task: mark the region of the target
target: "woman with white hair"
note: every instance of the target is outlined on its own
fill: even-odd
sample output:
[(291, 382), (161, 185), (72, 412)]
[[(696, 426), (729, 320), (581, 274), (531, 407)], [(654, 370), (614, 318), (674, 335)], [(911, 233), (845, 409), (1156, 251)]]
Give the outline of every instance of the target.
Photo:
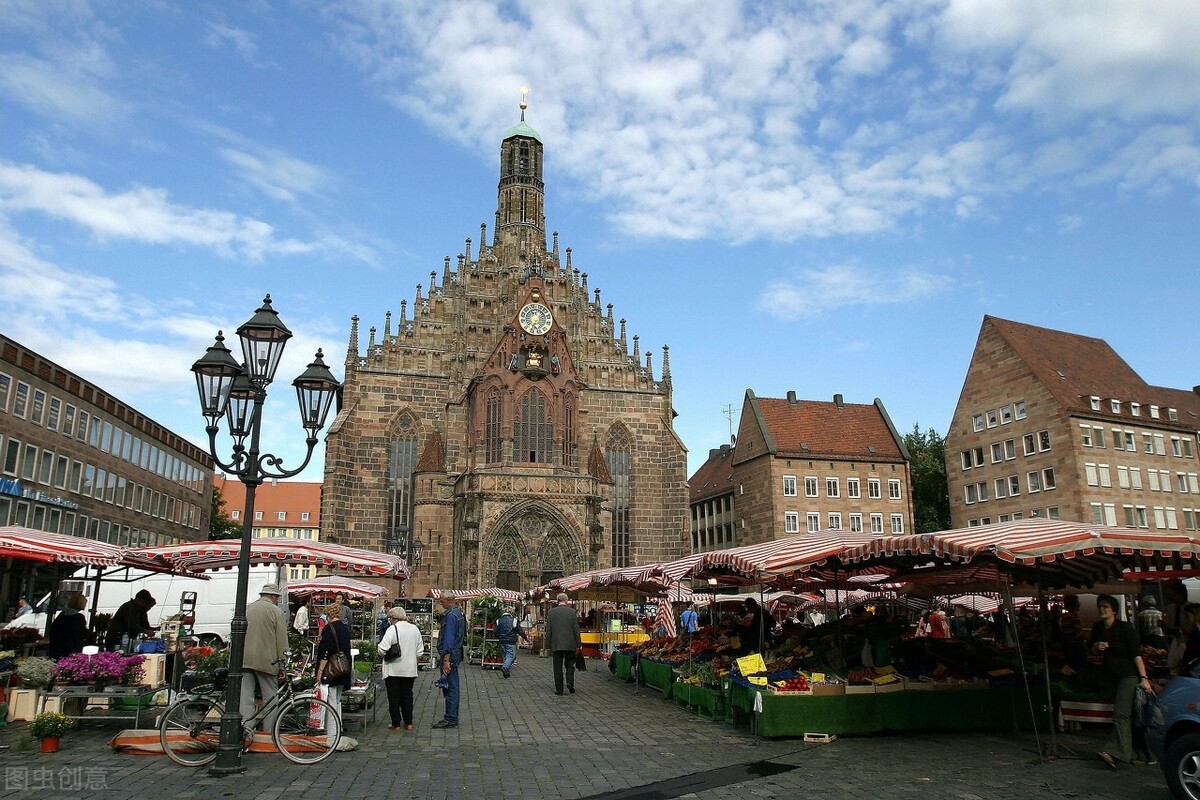
[(377, 647), (381, 659), (390, 717), (389, 730), (413, 731), (413, 688), (418, 672), (418, 664), (424, 651), (423, 638), (419, 629), (408, 621), (405, 609), (396, 605), (387, 612), (388, 625)]

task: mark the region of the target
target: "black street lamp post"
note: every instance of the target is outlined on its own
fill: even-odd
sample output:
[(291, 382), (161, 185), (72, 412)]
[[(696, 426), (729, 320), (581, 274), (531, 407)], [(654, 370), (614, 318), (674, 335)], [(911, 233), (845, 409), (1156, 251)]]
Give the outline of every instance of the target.
[[(229, 670), (218, 751), (210, 772), (216, 776), (242, 772), (241, 755), (243, 737), (240, 701), (246, 629), (246, 610), (256, 488), (266, 479), (288, 478), (300, 473), (310, 462), (321, 429), (341, 385), (325, 366), (320, 349), (308, 367), (294, 382), (308, 445), (303, 465), (293, 470), (284, 470), (282, 458), (260, 451), (261, 414), (268, 385), (272, 383), (286, 343), (293, 334), (279, 319), (268, 294), (254, 316), (237, 330), (245, 361), (239, 365), (225, 345), (222, 333), (218, 332), (215, 342), (193, 366), (203, 415), (208, 420), (209, 453), (224, 472), (236, 476), (246, 487), (234, 613), (231, 625)], [(228, 464), (217, 455), (220, 417), (225, 416), (233, 444)]]

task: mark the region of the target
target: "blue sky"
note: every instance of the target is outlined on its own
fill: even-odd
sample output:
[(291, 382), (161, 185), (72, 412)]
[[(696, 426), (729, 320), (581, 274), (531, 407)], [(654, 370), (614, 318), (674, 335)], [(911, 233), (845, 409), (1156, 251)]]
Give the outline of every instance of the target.
[(102, 386), (190, 439), (203, 438), (190, 368), (219, 327), (232, 332), (268, 293), (295, 334), (268, 407), (265, 446), (296, 464), (304, 449), (290, 382), (320, 346), (340, 376), (352, 314), (377, 326), (465, 244), (494, 219), (500, 135), (516, 121), (520, 86), (530, 86), (528, 120), (546, 142), (547, 225), (653, 358), (657, 375), (664, 343), (670, 345), (678, 431), (691, 452), (689, 470), (728, 438), (727, 404), (738, 414), (744, 392), (866, 402), (880, 396), (902, 431), (916, 423), (945, 433), (984, 313), (1104, 338), (1150, 383), (1183, 388), (1196, 384), (1200, 160), (1200, 5), (1192, 0), (828, 0), (824, 2), (498, 2), (293, 0), (224, 2), (4, 0), (0, 13), (0, 330)]

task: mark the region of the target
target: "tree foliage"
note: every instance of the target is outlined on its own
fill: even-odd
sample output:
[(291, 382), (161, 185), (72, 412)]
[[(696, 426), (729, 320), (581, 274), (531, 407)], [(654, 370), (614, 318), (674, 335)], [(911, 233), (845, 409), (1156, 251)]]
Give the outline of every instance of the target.
[(214, 484), (210, 516), (210, 528), (209, 535), (211, 540), (228, 539), (237, 539), (241, 537), (241, 527), (231, 519), (224, 506), (224, 501), (220, 491)]
[(932, 427), (923, 432), (915, 422), (913, 429), (902, 438), (911, 458), (912, 491), (915, 529), (918, 534), (945, 530), (950, 527), (950, 508), (945, 456), (945, 440)]

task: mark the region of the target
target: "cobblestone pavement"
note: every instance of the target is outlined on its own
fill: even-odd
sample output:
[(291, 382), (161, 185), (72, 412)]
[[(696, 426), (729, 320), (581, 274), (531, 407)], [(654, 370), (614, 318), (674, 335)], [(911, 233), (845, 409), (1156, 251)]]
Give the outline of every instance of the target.
[[(23, 736), (24, 722), (0, 729), (0, 797), (155, 797), (256, 800), (307, 797), (352, 800), (359, 798), (588, 798), (618, 800), (683, 797), (710, 800), (729, 797), (794, 799), (879, 798), (946, 800), (1057, 798), (1170, 799), (1161, 772), (1155, 767), (1108, 770), (1093, 756), (1104, 736), (1098, 729), (1061, 738), (1078, 756), (1039, 761), (1034, 736), (973, 733), (898, 735), (840, 739), (821, 746), (794, 740), (756, 740), (745, 729), (701, 719), (662, 701), (661, 694), (617, 681), (601, 661), (577, 676), (577, 695), (554, 696), (549, 661), (523, 654), (508, 681), (499, 672), (464, 667), (460, 727), (448, 730), (433, 730), (443, 705), (429, 672), (417, 680), (415, 731), (389, 732), (385, 699), (380, 691), (377, 720), (348, 733), (360, 742), (357, 751), (336, 753), (319, 766), (297, 766), (274, 754), (246, 754), (244, 774), (221, 778), (175, 765), (162, 756), (116, 755), (105, 743), (120, 728), (91, 723), (63, 739), (61, 752), (44, 756)], [(789, 771), (757, 778), (731, 768), (763, 761), (791, 767)], [(685, 775), (693, 785), (679, 785)]]

